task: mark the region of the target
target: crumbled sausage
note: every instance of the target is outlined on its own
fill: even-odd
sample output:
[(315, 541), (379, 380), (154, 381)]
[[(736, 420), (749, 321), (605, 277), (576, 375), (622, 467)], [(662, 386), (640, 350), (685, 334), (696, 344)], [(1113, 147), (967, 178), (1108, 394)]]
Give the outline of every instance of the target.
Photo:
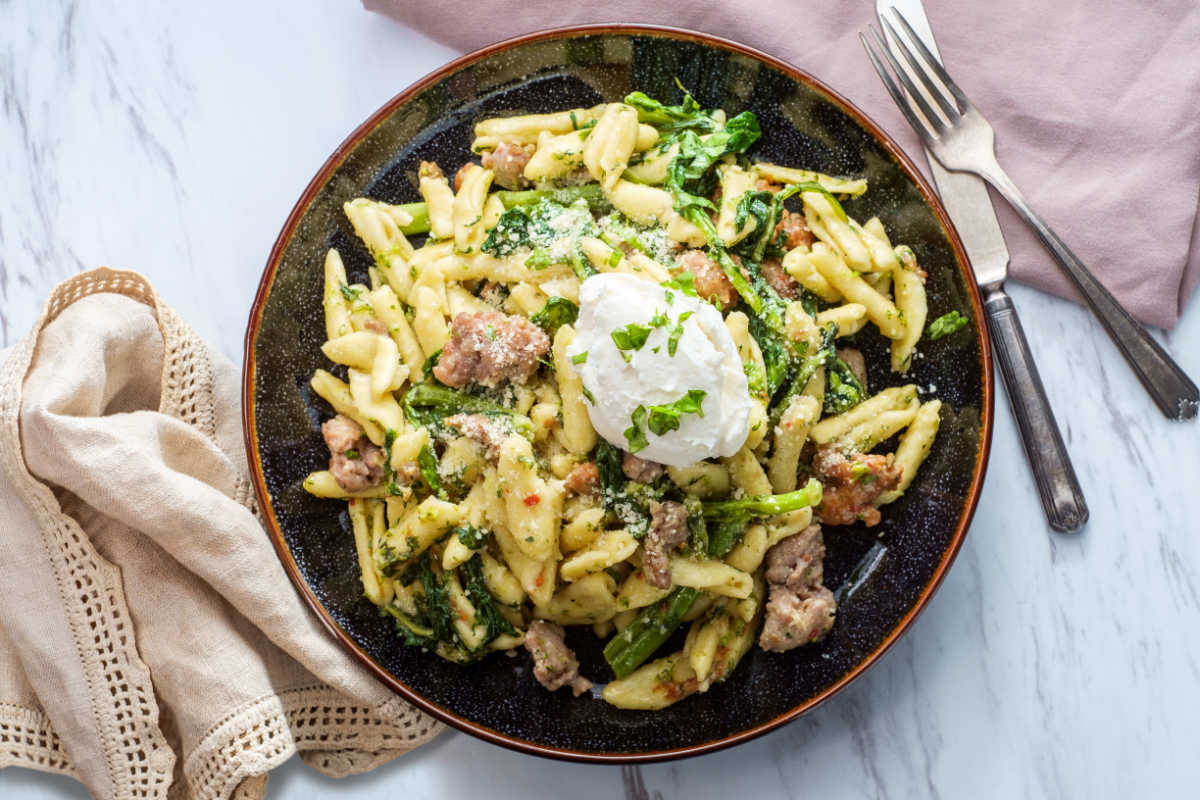
[(660, 502), (651, 500), (649, 504), (651, 523), (643, 542), (643, 569), (647, 582), (659, 588), (665, 589), (671, 587), (671, 579), (668, 558), (669, 552), (688, 540), (688, 513), (684, 504), (673, 501)]
[(772, 586), (765, 610), (765, 619), (759, 645), (766, 651), (781, 652), (821, 639), (832, 627), (836, 612), (836, 602), (829, 588), (820, 587), (805, 596), (789, 591), (784, 587)]
[(594, 494), (600, 490), (600, 476), (597, 464), (591, 461), (585, 461), (577, 464), (571, 469), (564, 480), (564, 484), (567, 489), (579, 495)]
[(498, 459), (500, 447), (508, 433), (507, 428), (495, 417), (479, 413), (474, 414), (457, 414), (444, 418), (444, 423), (484, 447), (487, 458)]
[(762, 276), (771, 287), (782, 297), (790, 300), (799, 297), (798, 284), (784, 269), (780, 261), (772, 259), (762, 261), (760, 268)]
[(765, 571), (764, 576), (771, 585), (782, 585), (796, 592), (807, 587), (820, 585), (823, 580), (823, 559), (825, 550), (819, 525), (813, 524), (796, 534), (780, 541), (767, 552), (764, 558)]
[(823, 559), (825, 552), (820, 526), (815, 524), (781, 541), (768, 551), (765, 558), (765, 577), (770, 588), (763, 629), (760, 635), (760, 646), (766, 651), (781, 652), (821, 639), (832, 628), (836, 611), (836, 603), (830, 590), (823, 585)]
[(433, 370), (435, 377), (444, 384), (457, 388), (473, 382), (493, 388), (505, 379), (523, 384), (538, 367), (539, 361), (550, 348), (550, 341), (545, 331), (523, 317), (490, 312), (459, 313), (453, 320), (449, 339), (444, 346), (438, 363)]
[(790, 250), (800, 246), (808, 247), (812, 245), (814, 238), (806, 223), (804, 216), (784, 209), (780, 221), (776, 227), (776, 237), (783, 235), (783, 245), (785, 249)]
[(873, 455), (854, 453), (848, 458), (836, 449), (827, 448), (817, 451), (813, 461), (815, 475), (823, 483), (823, 497), (815, 512), (822, 523), (834, 525), (848, 525), (860, 520), (870, 527), (879, 523), (882, 515), (872, 503), (883, 493), (894, 489), (901, 479), (902, 467), (894, 463), (894, 455)]
[(716, 302), (725, 310), (732, 307), (736, 302), (738, 296), (735, 288), (717, 262), (701, 250), (689, 249), (677, 257), (677, 264), (680, 271), (690, 271), (694, 277), (694, 284), (697, 294), (702, 298)]
[(501, 142), (491, 151), (485, 152), (481, 158), (481, 163), (484, 168), (492, 169), (495, 175), (494, 180), (496, 184), (508, 189), (518, 189), (528, 185), (523, 174), (526, 165), (532, 155), (533, 147)]
[(331, 455), (329, 469), (339, 486), (347, 492), (358, 492), (379, 484), (383, 480), (385, 455), (383, 450), (369, 441), (358, 423), (340, 414), (322, 424), (322, 433)]
[(573, 652), (563, 642), (564, 630), (560, 625), (540, 620), (536, 620), (530, 624), (526, 632), (524, 643), (534, 662), (534, 676), (542, 686), (552, 691), (568, 685), (576, 697), (591, 688), (592, 682), (578, 674), (579, 663)]
[(756, 182), (755, 187), (755, 191), (768, 191), (772, 193), (777, 193), (782, 188), (782, 184), (777, 183), (763, 177), (759, 177)]
[(855, 348), (838, 348), (837, 353), (838, 357), (844, 362), (859, 381), (865, 386), (867, 382), (865, 359), (861, 351)]
[(625, 452), (623, 458), (622, 469), (626, 477), (630, 480), (645, 483), (650, 483), (656, 480), (663, 474), (664, 468), (659, 463), (641, 458), (631, 453)]

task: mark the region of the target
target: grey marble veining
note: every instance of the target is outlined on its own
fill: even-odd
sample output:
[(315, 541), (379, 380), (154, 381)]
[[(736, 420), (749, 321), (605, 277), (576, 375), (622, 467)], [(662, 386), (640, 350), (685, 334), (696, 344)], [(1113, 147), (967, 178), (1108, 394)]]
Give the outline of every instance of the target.
[[(1194, 796), (1200, 772), (1200, 426), (1164, 421), (1087, 311), (1016, 285), (1011, 287), (1091, 508), (1091, 523), (1079, 537), (1055, 536), (1046, 529), (1001, 387), (990, 469), (972, 530), (954, 569), (912, 631), (858, 682), (802, 720), (746, 745), (698, 759), (641, 768), (650, 797), (1099, 798)], [(323, 160), (356, 124), (400, 89), (456, 54), (341, 0), (296, 4), (271, 1), (179, 4), (36, 2), (0, 2), (0, 347), (24, 337), (51, 285), (81, 269), (103, 264), (141, 271), (200, 334), (238, 362), (248, 307), (271, 244), (296, 198)], [(496, 797), (562, 796), (564, 786), (576, 800), (612, 800), (625, 795), (619, 769), (535, 760), (449, 732), (435, 743), (367, 775), (333, 783), (293, 760), (270, 779), (273, 797), (350, 796), (466, 797), (490, 786)], [(69, 780), (8, 769), (0, 774), (0, 796), (21, 800), (85, 795)], [(1164, 341), (1190, 374), (1200, 377), (1200, 301)]]

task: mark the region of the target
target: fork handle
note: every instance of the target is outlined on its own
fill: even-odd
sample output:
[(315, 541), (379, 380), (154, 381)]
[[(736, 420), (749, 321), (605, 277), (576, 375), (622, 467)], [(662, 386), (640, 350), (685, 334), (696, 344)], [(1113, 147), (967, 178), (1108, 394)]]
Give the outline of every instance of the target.
[(1036, 212), (1028, 204), (1013, 182), (997, 167), (996, 172), (983, 175), (1008, 201), (1034, 230), (1043, 243), (1079, 290), (1111, 338), (1164, 415), (1171, 419), (1181, 420), (1194, 418), (1200, 405), (1200, 391), (1171, 357), (1125, 309)]
[(1050, 526), (1056, 531), (1071, 532), (1081, 529), (1090, 514), (1052, 411), (1020, 321), (1011, 299), (999, 284), (984, 288), (984, 306), (988, 325), (1023, 446)]

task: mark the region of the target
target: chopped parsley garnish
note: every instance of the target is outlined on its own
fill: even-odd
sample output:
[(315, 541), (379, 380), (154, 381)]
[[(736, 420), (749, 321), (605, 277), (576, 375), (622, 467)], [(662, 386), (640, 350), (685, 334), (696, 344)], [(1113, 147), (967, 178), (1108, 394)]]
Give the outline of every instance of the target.
[(586, 386), (581, 386), (582, 392), (586, 400), (593, 405), (595, 405), (595, 398)]
[(671, 279), (660, 284), (667, 289), (676, 289), (686, 295), (694, 297), (698, 296), (694, 283), (694, 276), (692, 272), (688, 271), (684, 271), (675, 276)]
[(629, 445), (629, 453), (636, 453), (648, 446), (648, 441), (642, 428), (646, 424), (647, 412), (645, 406), (639, 405), (631, 414), (632, 425), (624, 431), (624, 435)]
[(955, 332), (967, 324), (968, 319), (956, 310), (943, 315), (934, 320), (928, 327), (927, 335), (932, 342)]
[(585, 351), (578, 353), (571, 357), (571, 362), (576, 365), (586, 363), (588, 356), (588, 351)]
[(347, 450), (343, 454), (345, 458), (350, 460), (359, 459), (360, 457), (359, 450), (352, 448)]
[(349, 302), (354, 302), (361, 298), (362, 287), (353, 288), (343, 283), (339, 285), (339, 289), (343, 297)]
[(680, 315), (677, 319), (669, 334), (667, 345), (668, 345), (668, 353), (672, 358), (676, 353), (679, 341), (684, 332), (683, 323), (694, 314), (691, 310)]
[(628, 363), (631, 357), (628, 351), (638, 351), (645, 345), (651, 331), (649, 327), (643, 326), (635, 323), (631, 323), (622, 328), (611, 331), (611, 338), (624, 359)]
[(650, 431), (660, 436), (664, 435), (668, 432), (679, 428), (681, 415), (687, 413), (695, 413), (703, 418), (702, 402), (706, 394), (705, 390), (688, 390), (687, 394), (670, 404), (651, 406), (648, 413), (647, 424)]

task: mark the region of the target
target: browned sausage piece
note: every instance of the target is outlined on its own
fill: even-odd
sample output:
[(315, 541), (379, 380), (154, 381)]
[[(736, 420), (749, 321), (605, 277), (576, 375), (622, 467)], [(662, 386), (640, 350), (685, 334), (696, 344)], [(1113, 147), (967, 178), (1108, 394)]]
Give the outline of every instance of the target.
[(519, 189), (529, 185), (522, 174), (532, 154), (533, 146), (525, 146), (501, 142), (491, 151), (484, 152), (481, 158), (481, 166), (494, 170), (494, 180), (496, 184), (508, 189)]
[(824, 548), (820, 526), (814, 524), (776, 544), (767, 552), (765, 576), (770, 589), (759, 645), (766, 651), (782, 652), (820, 639), (832, 628), (836, 611), (836, 603), (831, 592), (822, 585)]
[(348, 417), (340, 414), (322, 424), (322, 433), (331, 455), (329, 469), (339, 486), (347, 492), (358, 492), (379, 484), (384, 476), (384, 451), (369, 441), (364, 434), (362, 427)]
[(563, 643), (564, 631), (560, 625), (536, 619), (526, 631), (524, 643), (534, 662), (534, 676), (541, 685), (552, 692), (564, 686), (570, 686), (575, 697), (591, 688), (592, 682), (578, 674), (579, 663), (573, 652)]
[(582, 495), (598, 493), (600, 487), (600, 477), (597, 463), (590, 461), (585, 461), (577, 464), (571, 469), (564, 480), (565, 487), (576, 494)]
[(833, 525), (846, 525), (861, 520), (869, 527), (879, 523), (882, 515), (873, 504), (879, 495), (896, 487), (901, 479), (902, 467), (895, 464), (893, 455), (873, 455), (854, 453), (849, 458), (832, 447), (817, 451), (813, 461), (815, 475), (823, 483), (823, 496), (815, 513), (822, 523)]
[(625, 452), (623, 458), (622, 468), (625, 475), (629, 480), (645, 483), (650, 483), (656, 480), (663, 474), (664, 468), (659, 463), (641, 458), (631, 453)]
[(457, 388), (472, 382), (493, 388), (506, 379), (522, 384), (536, 371), (540, 360), (550, 348), (550, 340), (544, 330), (523, 317), (490, 311), (457, 314), (451, 326), (450, 338), (445, 345), (438, 363), (433, 370), (434, 376), (444, 384)]
[(679, 270), (691, 272), (694, 277), (694, 284), (697, 294), (704, 299), (719, 303), (723, 310), (730, 308), (736, 303), (738, 297), (736, 290), (717, 262), (701, 250), (689, 249), (680, 254), (676, 260)]
[(789, 300), (796, 299), (799, 295), (798, 284), (784, 269), (780, 261), (769, 259), (762, 262), (760, 269), (763, 277), (770, 286), (782, 297)]
[(783, 234), (784, 239), (783, 244), (785, 249), (790, 250), (801, 246), (808, 247), (812, 245), (814, 238), (806, 223), (804, 216), (784, 209), (780, 221), (776, 227), (776, 235)]
[(688, 540), (688, 513), (684, 504), (673, 501), (660, 502), (651, 500), (649, 504), (651, 520), (650, 527), (643, 541), (643, 569), (647, 582), (659, 588), (665, 589), (671, 587), (671, 579), (668, 558), (669, 552)]

